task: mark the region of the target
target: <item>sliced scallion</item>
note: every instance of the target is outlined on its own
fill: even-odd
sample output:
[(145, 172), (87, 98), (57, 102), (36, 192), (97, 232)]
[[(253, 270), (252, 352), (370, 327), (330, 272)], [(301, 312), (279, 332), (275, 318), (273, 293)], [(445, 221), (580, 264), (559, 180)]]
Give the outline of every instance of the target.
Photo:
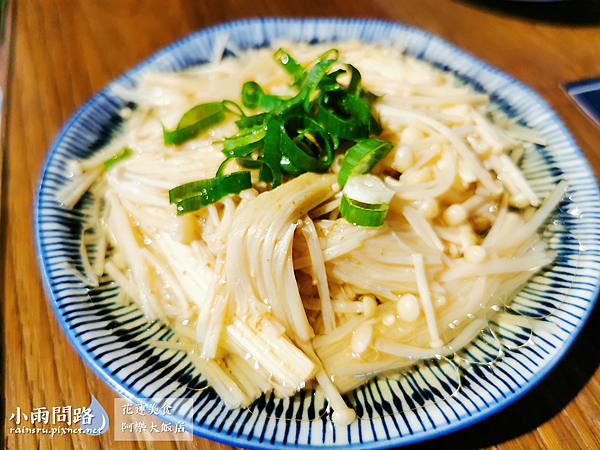
[(164, 139), (165, 145), (180, 145), (194, 138), (211, 127), (216, 125), (224, 121), (226, 108), (222, 102), (211, 102), (197, 105), (185, 113), (179, 122), (175, 130), (170, 131), (163, 127)]
[(384, 224), (385, 218), (389, 209), (389, 205), (384, 203), (380, 204), (373, 204), (363, 203), (349, 198), (343, 194), (339, 209), (340, 213), (345, 220), (355, 226), (370, 227), (378, 227)]
[(246, 133), (227, 138), (223, 142), (223, 151), (226, 152), (234, 150), (240, 147), (244, 147), (259, 141), (265, 137), (267, 129), (266, 125), (258, 125), (258, 126), (248, 129)]
[(252, 187), (250, 172), (236, 172), (228, 175), (218, 176), (214, 178), (187, 183), (170, 190), (169, 195), (170, 204), (176, 203), (177, 216), (195, 211), (218, 201), (230, 194), (235, 194)]
[[(293, 84), (298, 90), (297, 95), (288, 99), (266, 94), (260, 85), (253, 81), (248, 81), (243, 86), (241, 94), (243, 106), (252, 109), (261, 109), (266, 111), (252, 116), (246, 116), (243, 109), (234, 102), (226, 101), (219, 103), (199, 105), (186, 113), (174, 133), (165, 130), (165, 139), (176, 140), (168, 133), (192, 134), (214, 115), (234, 114), (239, 117), (235, 122), (240, 133), (221, 141), (226, 159), (219, 167), (216, 180), (221, 179), (228, 164), (234, 159), (244, 168), (252, 170), (259, 169), (259, 181), (271, 183), (271, 189), (281, 185), (284, 176), (295, 177), (307, 172), (323, 173), (328, 170), (333, 160), (334, 152), (342, 139), (358, 142), (348, 153), (339, 175), (340, 185), (344, 186), (349, 176), (366, 173), (391, 150), (391, 143), (367, 138), (381, 132), (381, 127), (371, 112), (371, 102), (376, 98), (362, 87), (361, 73), (353, 66), (339, 61), (339, 51), (335, 49), (325, 52), (313, 62), (303, 66), (282, 49), (278, 49), (274, 56), (277, 61), (293, 79)], [(196, 206), (207, 204), (210, 190), (203, 184), (206, 192), (191, 194), (174, 202), (182, 202), (193, 197), (205, 197), (188, 202)], [(344, 74), (349, 74), (349, 81), (342, 84), (337, 80)]]
[(225, 171), (230, 162), (234, 160), (242, 167), (248, 169), (259, 169), (262, 167), (262, 163), (256, 160), (251, 157), (229, 157), (223, 161), (220, 165), (216, 173), (216, 177), (219, 177), (225, 175)]
[(365, 174), (361, 175), (355, 175), (349, 178), (343, 189), (343, 194), (347, 196), (350, 199), (364, 203), (371, 204), (389, 203), (392, 199), (394, 195), (394, 191), (388, 188), (379, 177), (369, 174)]
[(271, 111), (268, 115), (269, 118), (280, 118), (287, 114), (294, 113), (295, 110), (300, 109), (302, 104), (304, 101), (307, 92), (305, 89), (301, 89), (299, 93), (295, 96), (285, 101), (278, 107)]
[(224, 100), (222, 103), (224, 107), (225, 110), (229, 113), (237, 116), (241, 118), (246, 117), (240, 105), (230, 100)]
[(227, 158), (235, 157), (234, 158), (246, 157), (256, 150), (260, 148), (262, 144), (260, 140), (256, 141), (246, 145), (241, 145), (233, 148), (225, 149), (224, 147), (223, 152)]
[(271, 190), (282, 184), (282, 169), (281, 165), (282, 155), (281, 145), (282, 139), (282, 128), (279, 120), (273, 119), (267, 123), (267, 128), (262, 155), (259, 159), (263, 164), (259, 174), (259, 181), (271, 183)]
[(313, 100), (313, 95), (318, 89), (320, 83), (327, 73), (338, 61), (336, 60), (321, 60), (314, 66), (303, 81), (300, 90), (300, 94), (302, 97), (302, 102), (306, 112), (310, 112), (311, 108), (311, 103)]
[(263, 165), (263, 163), (262, 162), (249, 157), (245, 157), (247, 158), (237, 158), (237, 162), (241, 167), (252, 170), (261, 169)]
[(335, 59), (335, 60), (339, 59), (340, 54), (338, 49), (333, 48), (335, 49), (332, 49), (328, 50), (319, 56), (316, 61), (328, 59)]
[(338, 77), (346, 73), (343, 69), (339, 69), (335, 71), (330, 73), (324, 76), (319, 85), (320, 92), (324, 92), (341, 91), (344, 87), (337, 80)]
[(268, 117), (268, 113), (262, 113), (252, 116), (243, 116), (235, 122), (237, 127), (241, 134), (243, 134), (249, 131), (254, 128), (264, 124)]
[(125, 146), (122, 150), (115, 155), (108, 159), (103, 163), (105, 170), (109, 169), (114, 165), (130, 157), (132, 153), (131, 149)]
[(393, 146), (391, 142), (374, 139), (366, 139), (354, 145), (346, 152), (338, 177), (338, 183), (340, 187), (344, 187), (349, 177), (355, 175), (366, 174), (382, 159), (390, 152)]
[(258, 83), (251, 81), (244, 83), (241, 94), (244, 106), (251, 109), (259, 109), (267, 111), (270, 111), (280, 106), (286, 99), (271, 95), (266, 94)]
[[(300, 92), (304, 96), (303, 103), (306, 112), (310, 112), (315, 92), (319, 91), (323, 92), (343, 89), (350, 95), (359, 98), (361, 91), (361, 76), (359, 71), (353, 66), (349, 64), (342, 64), (336, 59), (325, 59), (319, 61), (311, 70), (303, 81)], [(339, 70), (328, 74), (328, 72), (335, 64), (342, 65), (351, 77), (350, 81), (347, 87), (340, 86), (335, 86), (337, 79), (341, 74)]]
[(361, 82), (362, 80), (360, 72), (353, 65), (349, 64), (344, 64), (351, 76), (351, 79), (347, 88), (347, 92), (351, 95), (355, 96), (359, 96), (361, 93), (362, 86)]
[(366, 119), (362, 105), (363, 103), (354, 101), (350, 102), (346, 99), (350, 96), (340, 92), (336, 92), (321, 96), (318, 100), (318, 105), (317, 118), (331, 134), (341, 139), (347, 139), (356, 141), (369, 138), (371, 118), (367, 103)]
[(339, 143), (336, 138), (331, 136), (319, 123), (310, 117), (299, 115), (293, 115), (286, 118), (282, 125), (281, 144), (281, 170), (289, 176), (297, 176), (306, 172), (322, 173), (327, 171), (333, 160), (333, 153)]
[(275, 59), (292, 78), (295, 83), (299, 81), (304, 77), (305, 71), (304, 69), (294, 58), (281, 48), (275, 52), (274, 57)]

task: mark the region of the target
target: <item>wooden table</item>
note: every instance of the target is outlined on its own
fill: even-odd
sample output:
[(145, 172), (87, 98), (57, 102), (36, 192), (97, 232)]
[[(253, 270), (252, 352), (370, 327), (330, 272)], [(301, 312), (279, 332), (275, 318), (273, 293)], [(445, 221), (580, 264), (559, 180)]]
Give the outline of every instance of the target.
[[(255, 16), (342, 16), (379, 18), (413, 25), (436, 34), (514, 76), (541, 94), (563, 119), (596, 171), (600, 170), (600, 133), (559, 88), (563, 82), (600, 75), (600, 33), (597, 10), (584, 11), (578, 18), (583, 25), (551, 24), (493, 12), (473, 3), (442, 0), (275, 0), (266, 4), (241, 0), (28, 0), (16, 1), (7, 140), (3, 155), (2, 222), (3, 301), (5, 424), (6, 448), (162, 449), (215, 448), (225, 446), (197, 438), (191, 443), (141, 443), (113, 442), (112, 430), (99, 437), (79, 435), (57, 437), (8, 434), (9, 419), (19, 406), (26, 413), (37, 407), (63, 405), (88, 406), (92, 394), (105, 406), (112, 420), (112, 402), (116, 394), (88, 369), (68, 342), (53, 313), (40, 280), (33, 242), (32, 209), (40, 171), (47, 151), (60, 127), (82, 104), (109, 81), (160, 48), (200, 28), (230, 20)], [(434, 448), (563, 449), (600, 448), (600, 313), (595, 313), (569, 355), (537, 389), (503, 412), (469, 429), (412, 448)], [(553, 6), (536, 5), (537, 11), (521, 7), (522, 11), (543, 15)], [(514, 7), (497, 0), (491, 6), (509, 9)]]

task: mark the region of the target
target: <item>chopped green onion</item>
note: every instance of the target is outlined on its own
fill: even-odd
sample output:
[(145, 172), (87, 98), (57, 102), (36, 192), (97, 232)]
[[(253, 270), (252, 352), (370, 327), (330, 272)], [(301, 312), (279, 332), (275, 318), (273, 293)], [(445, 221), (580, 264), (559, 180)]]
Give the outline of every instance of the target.
[(266, 113), (263, 113), (252, 116), (243, 116), (235, 122), (238, 129), (242, 134), (249, 131), (253, 128), (257, 127), (264, 124), (266, 122), (268, 114)]
[(303, 67), (306, 69), (312, 66), (316, 63), (320, 61), (329, 60), (338, 60), (340, 55), (339, 50), (335, 49), (330, 49), (321, 54), (321, 55), (307, 64), (306, 63)]
[(198, 195), (201, 195), (223, 184), (226, 186), (232, 183), (238, 183), (245, 180), (251, 175), (247, 172), (236, 172), (236, 173), (223, 177), (219, 177), (207, 179), (186, 183), (174, 188), (169, 191), (169, 200), (171, 204), (176, 203), (187, 198)]
[(243, 84), (241, 95), (244, 106), (251, 109), (259, 109), (267, 111), (271, 111), (284, 103), (285, 99), (276, 96), (265, 94), (263, 90), (259, 84), (253, 81), (250, 81)]
[(361, 94), (361, 82), (362, 80), (360, 72), (354, 66), (350, 64), (345, 64), (351, 75), (351, 79), (347, 88), (347, 92), (351, 95), (357, 96)]
[[(318, 89), (322, 92), (341, 89), (343, 87), (335, 88), (333, 81), (337, 82), (337, 77), (342, 74), (337, 71), (330, 74), (326, 73), (335, 65), (341, 63), (351, 75), (351, 79), (347, 88), (345, 89), (349, 95), (358, 97), (361, 92), (361, 76), (359, 71), (353, 66), (349, 64), (343, 64), (336, 59), (327, 59), (325, 60), (320, 60), (311, 70), (303, 81), (300, 90), (300, 94), (303, 95), (303, 102), (305, 111), (310, 112), (313, 99), (313, 95)], [(332, 74), (337, 74), (332, 79)]]
[(105, 170), (107, 170), (117, 163), (122, 161), (130, 157), (132, 153), (131, 149), (125, 146), (122, 150), (115, 155), (103, 162)]
[[(222, 103), (226, 111), (241, 118), (246, 117), (240, 105), (230, 100), (224, 100)], [(235, 108), (233, 109), (228, 105), (231, 105)]]
[(271, 186), (271, 189), (274, 189), (273, 184), (274, 186), (273, 180), (273, 172), (263, 161), (262, 164), (260, 168), (259, 177), (259, 182), (269, 183), (273, 183)]
[(220, 165), (216, 173), (216, 177), (218, 177), (223, 176), (227, 165), (233, 160), (236, 158), (234, 157), (228, 157), (230, 158), (226, 158)]
[(379, 177), (369, 174), (351, 176), (344, 187), (342, 192), (350, 199), (361, 202), (371, 204), (389, 203), (392, 199), (394, 195), (394, 191), (388, 188)]
[(281, 147), (282, 135), (282, 127), (278, 119), (274, 119), (267, 123), (267, 130), (264, 142), (263, 153), (259, 160), (263, 163), (259, 175), (259, 181), (267, 182), (271, 182), (271, 190), (282, 184), (282, 169), (281, 165), (282, 155)]
[(240, 147), (244, 147), (259, 141), (265, 137), (267, 129), (266, 125), (259, 125), (250, 129), (244, 134), (238, 135), (228, 138), (224, 139), (223, 144), (223, 151), (226, 152), (236, 149)]
[(293, 115), (286, 118), (282, 125), (281, 144), (282, 157), (281, 162), (281, 170), (289, 176), (297, 176), (306, 172), (314, 172), (321, 173), (326, 172), (333, 161), (333, 153), (338, 144), (337, 139), (329, 134), (326, 129), (313, 119), (307, 116)]
[(390, 152), (393, 146), (391, 142), (374, 139), (367, 139), (356, 144), (348, 150), (344, 158), (338, 177), (338, 184), (343, 188), (350, 176), (355, 175), (366, 174), (382, 159)]
[(264, 163), (258, 160), (254, 160), (253, 158), (248, 157), (246, 158), (237, 158), (237, 161), (240, 166), (244, 168), (252, 170), (261, 169)]
[(312, 97), (317, 90), (322, 79), (326, 76), (329, 69), (339, 61), (336, 60), (321, 60), (311, 70), (303, 81), (301, 86), (299, 95), (301, 95), (305, 111), (310, 113)]
[(302, 80), (305, 74), (305, 70), (301, 65), (296, 62), (296, 60), (285, 51), (281, 48), (275, 52), (274, 57), (275, 59), (292, 78), (295, 83)]
[(255, 160), (251, 157), (239, 157), (231, 156), (224, 160), (220, 165), (216, 173), (216, 177), (219, 177), (225, 175), (225, 170), (231, 161), (236, 160), (239, 165), (244, 168), (249, 169), (260, 169), (263, 164), (259, 161)]
[(340, 213), (345, 220), (355, 226), (370, 227), (378, 227), (384, 224), (385, 218), (389, 209), (389, 205), (384, 203), (380, 204), (370, 204), (357, 201), (349, 198), (343, 194), (339, 209)]
[(275, 52), (274, 57), (275, 59), (291, 77), (294, 85), (298, 85), (306, 78), (306, 71), (305, 69), (313, 65), (313, 63), (317, 63), (321, 61), (331, 60), (335, 60), (339, 59), (339, 51), (336, 49), (330, 49), (311, 62), (303, 66), (298, 63), (295, 59), (281, 48)]
[(382, 131), (379, 121), (372, 116), (369, 102), (365, 98), (340, 91), (335, 91), (323, 95), (317, 100), (318, 106), (317, 117), (322, 124), (327, 127), (329, 132), (341, 139), (347, 139), (356, 141), (368, 138), (369, 135), (379, 135)]
[[(352, 96), (339, 92), (323, 95), (317, 101), (318, 105), (317, 118), (331, 134), (341, 139), (347, 139), (356, 141), (368, 138), (370, 133), (370, 129), (371, 117), (368, 104), (366, 112), (367, 116), (365, 121), (362, 105), (360, 101), (348, 102), (347, 98)], [(341, 101), (346, 98), (346, 102)], [(349, 115), (349, 119), (344, 117)]]
[(211, 127), (220, 123), (225, 119), (225, 107), (223, 102), (211, 102), (197, 105), (184, 114), (182, 118), (179, 122), (175, 130), (170, 131), (163, 127), (164, 139), (165, 145), (180, 145), (194, 138), (201, 133), (207, 130)]
[[(259, 181), (271, 183), (271, 190), (282, 184), (283, 176), (295, 177), (306, 172), (322, 173), (328, 171), (341, 138), (359, 142), (349, 150), (338, 178), (342, 187), (350, 175), (367, 173), (382, 158), (391, 150), (391, 143), (367, 138), (373, 134), (379, 134), (382, 128), (371, 112), (371, 101), (377, 98), (362, 88), (361, 74), (354, 66), (339, 62), (339, 51), (335, 49), (326, 51), (313, 63), (302, 66), (282, 49), (278, 49), (274, 56), (277, 61), (293, 79), (298, 91), (297, 95), (288, 99), (266, 94), (259, 84), (253, 81), (244, 82), (241, 94), (243, 106), (252, 109), (261, 109), (267, 111), (253, 116), (246, 116), (243, 109), (236, 103), (226, 100), (221, 103), (199, 105), (184, 115), (176, 131), (186, 132), (199, 126), (202, 120), (209, 120), (206, 110), (212, 106), (222, 115), (226, 112), (239, 116), (236, 122), (240, 134), (221, 140), (226, 159), (219, 167), (215, 181), (222, 178), (228, 164), (235, 158), (242, 167), (252, 170), (259, 169)], [(203, 193), (193, 193), (176, 201), (182, 202), (193, 197), (204, 196), (204, 199), (190, 200), (194, 207), (206, 204), (210, 190), (202, 183)], [(347, 85), (338, 82), (339, 77), (346, 73), (350, 79)], [(335, 65), (343, 67), (332, 71)], [(191, 208), (183, 204), (185, 210)]]
[(370, 133), (373, 135), (379, 135), (382, 133), (383, 129), (381, 125), (381, 119), (379, 113), (376, 118), (372, 116), (371, 115), (370, 124)]
[(230, 194), (238, 193), (252, 187), (250, 172), (236, 172), (231, 174), (184, 184), (169, 191), (169, 199), (171, 204), (176, 203), (177, 216), (198, 210), (202, 208), (218, 201)]
[(370, 106), (367, 100), (359, 96), (347, 94), (348, 95), (332, 94), (335, 98), (335, 96), (339, 97), (338, 103), (340, 110), (347, 114), (355, 117), (362, 122), (368, 123), (371, 117), (371, 113)]
[[(338, 49), (330, 49), (325, 52), (319, 56), (316, 60), (316, 61), (328, 59), (332, 59), (336, 60), (339, 59), (340, 54)], [(330, 58), (330, 55), (334, 55), (334, 56)]]
[(256, 150), (260, 148), (262, 144), (261, 140), (249, 144), (232, 148), (227, 150), (223, 149), (222, 151), (225, 155), (228, 158), (232, 157), (237, 158), (242, 157), (246, 157)]
[(361, 97), (365, 98), (369, 103), (370, 104), (374, 103), (374, 102), (379, 100), (383, 97), (375, 94), (363, 88), (361, 90)]
[(281, 117), (287, 114), (293, 113), (297, 109), (299, 109), (301, 104), (304, 102), (306, 91), (301, 89), (299, 93), (295, 96), (283, 102), (280, 106), (268, 113), (269, 118)]
[(337, 78), (346, 72), (342, 69), (339, 69), (326, 75), (321, 81), (319, 85), (320, 92), (324, 92), (339, 91), (344, 88), (337, 80)]

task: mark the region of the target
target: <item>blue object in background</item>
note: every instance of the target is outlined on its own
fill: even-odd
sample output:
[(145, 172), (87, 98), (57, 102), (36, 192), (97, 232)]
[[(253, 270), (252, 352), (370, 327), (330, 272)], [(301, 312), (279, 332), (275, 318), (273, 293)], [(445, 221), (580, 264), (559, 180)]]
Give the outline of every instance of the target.
[(565, 84), (564, 87), (566, 91), (575, 102), (599, 127), (600, 125), (600, 78), (597, 78)]

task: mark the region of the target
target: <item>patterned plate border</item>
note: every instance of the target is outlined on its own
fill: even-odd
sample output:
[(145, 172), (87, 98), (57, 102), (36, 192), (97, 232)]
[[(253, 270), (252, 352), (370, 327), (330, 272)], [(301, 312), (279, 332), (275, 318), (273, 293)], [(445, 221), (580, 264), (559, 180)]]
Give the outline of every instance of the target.
[[(428, 439), (460, 429), (485, 418), (512, 403), (535, 386), (559, 361), (571, 345), (594, 306), (600, 287), (600, 234), (597, 229), (600, 212), (600, 197), (595, 179), (583, 155), (558, 117), (537, 94), (511, 78), (441, 40), (422, 31), (397, 24), (372, 20), (325, 19), (253, 19), (228, 23), (200, 31), (162, 50), (111, 84), (85, 104), (61, 130), (45, 162), (34, 212), (36, 246), (43, 279), (57, 317), (75, 348), (96, 373), (121, 395), (137, 403), (166, 396), (194, 397), (197, 411), (179, 411), (175, 417), (161, 417), (167, 421), (193, 421), (197, 435), (236, 446), (254, 448), (308, 447), (345, 448), (357, 445), (364, 449), (388, 448)], [(317, 42), (339, 41), (352, 39), (383, 44), (406, 44), (408, 52), (457, 73), (467, 81), (486, 91), (510, 113), (518, 114), (550, 140), (550, 144), (543, 153), (548, 165), (544, 170), (568, 181), (571, 210), (564, 212), (561, 222), (569, 226), (576, 245), (563, 245), (570, 253), (556, 264), (563, 277), (546, 289), (548, 295), (562, 298), (562, 303), (553, 317), (553, 331), (534, 333), (535, 346), (512, 352), (491, 370), (485, 366), (472, 366), (466, 373), (467, 387), (456, 394), (411, 410), (411, 405), (419, 404), (419, 394), (424, 392), (416, 381), (411, 392), (390, 390), (383, 395), (379, 388), (362, 390), (363, 406), (371, 418), (358, 421), (348, 428), (334, 427), (325, 415), (321, 419), (315, 400), (298, 403), (267, 400), (251, 412), (247, 410), (227, 412), (202, 378), (179, 353), (155, 348), (147, 344), (149, 338), (170, 338), (173, 332), (158, 324), (147, 325), (137, 308), (117, 306), (113, 301), (114, 289), (105, 278), (99, 290), (87, 291), (61, 269), (59, 262), (70, 261), (76, 264), (77, 233), (81, 225), (81, 213), (62, 210), (54, 199), (54, 193), (66, 180), (66, 160), (86, 156), (105, 144), (118, 122), (117, 113), (123, 102), (109, 94), (114, 85), (132, 86), (145, 71), (178, 69), (209, 61), (217, 35), (225, 33), (241, 48), (265, 46), (277, 38)], [(377, 411), (389, 411), (391, 398), (397, 413), (377, 415)], [(287, 421), (285, 417), (312, 418), (317, 420)], [(181, 383), (197, 386), (197, 390), (182, 390)], [(571, 254), (576, 254), (579, 268), (573, 267)], [(577, 210), (577, 216), (571, 220), (568, 215)]]

